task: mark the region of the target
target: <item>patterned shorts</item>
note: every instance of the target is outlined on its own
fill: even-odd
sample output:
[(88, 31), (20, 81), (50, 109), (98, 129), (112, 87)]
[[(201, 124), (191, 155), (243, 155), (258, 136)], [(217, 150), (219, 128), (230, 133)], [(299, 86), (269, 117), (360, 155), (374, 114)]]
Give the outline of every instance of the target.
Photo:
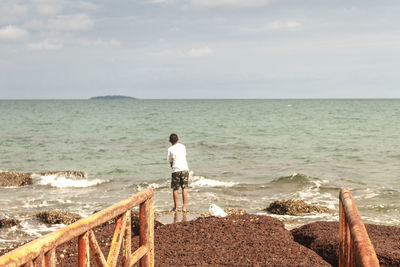
[(179, 189), (180, 187), (182, 188), (186, 188), (188, 187), (189, 173), (188, 171), (180, 171), (172, 173), (171, 184), (171, 188), (175, 190)]

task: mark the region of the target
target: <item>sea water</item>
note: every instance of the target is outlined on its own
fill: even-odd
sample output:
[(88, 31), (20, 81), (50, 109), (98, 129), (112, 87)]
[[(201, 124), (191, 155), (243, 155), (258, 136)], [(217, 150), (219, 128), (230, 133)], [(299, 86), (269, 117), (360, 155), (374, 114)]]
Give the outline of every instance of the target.
[(332, 212), (302, 216), (277, 216), (290, 228), (317, 220), (338, 220), (338, 196), (341, 186), (351, 190), (364, 222), (400, 226), (400, 100), (43, 100), (17, 101), (3, 99), (0, 103), (0, 171), (41, 172), (63, 170), (78, 170), (86, 172), (86, 177), (76, 177), (65, 175), (33, 175), (33, 186), (0, 188), (0, 217), (21, 219), (21, 226), (0, 230), (0, 247), (38, 237), (63, 225), (48, 226), (34, 219), (34, 212), (51, 209), (61, 209), (87, 216), (149, 187), (155, 190), (155, 211), (163, 211), (172, 209), (172, 198), (170, 186), (170, 167), (166, 160), (169, 133), (177, 133), (187, 148), (189, 165), (191, 170), (188, 210), (207, 212), (211, 203), (226, 208), (239, 208), (255, 214), (267, 214), (264, 210), (273, 201), (285, 199), (301, 199), (308, 203), (329, 207)]

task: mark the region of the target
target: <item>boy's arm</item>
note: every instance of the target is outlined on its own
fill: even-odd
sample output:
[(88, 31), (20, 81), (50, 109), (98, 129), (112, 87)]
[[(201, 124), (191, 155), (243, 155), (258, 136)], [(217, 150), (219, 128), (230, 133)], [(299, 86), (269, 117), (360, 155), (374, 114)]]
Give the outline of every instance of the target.
[(173, 161), (172, 156), (169, 150), (168, 152), (167, 159), (170, 164), (170, 165), (172, 169)]

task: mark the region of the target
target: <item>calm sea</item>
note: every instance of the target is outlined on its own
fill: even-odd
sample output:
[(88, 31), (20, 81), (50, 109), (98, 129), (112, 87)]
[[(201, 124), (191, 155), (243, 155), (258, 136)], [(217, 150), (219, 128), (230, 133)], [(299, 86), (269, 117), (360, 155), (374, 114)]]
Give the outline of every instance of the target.
[(170, 169), (166, 159), (169, 133), (176, 132), (187, 147), (189, 164), (191, 172), (188, 210), (207, 211), (210, 204), (214, 203), (224, 208), (242, 208), (250, 213), (267, 214), (262, 210), (275, 200), (288, 199), (301, 199), (309, 203), (327, 206), (334, 210), (330, 213), (306, 216), (277, 216), (285, 222), (288, 228), (318, 220), (338, 220), (338, 194), (341, 187), (350, 187), (364, 222), (400, 226), (400, 100), (120, 100), (20, 101), (2, 100), (0, 104), (0, 171), (39, 172), (61, 170), (81, 170), (87, 173), (87, 178), (35, 175), (33, 186), (0, 188), (0, 216), (20, 219), (23, 226), (0, 230), (0, 246), (37, 237), (61, 226), (50, 227), (33, 220), (33, 212), (50, 209), (63, 209), (86, 216), (97, 210), (107, 207), (147, 187), (155, 189), (155, 211), (171, 210), (172, 200), (169, 184)]

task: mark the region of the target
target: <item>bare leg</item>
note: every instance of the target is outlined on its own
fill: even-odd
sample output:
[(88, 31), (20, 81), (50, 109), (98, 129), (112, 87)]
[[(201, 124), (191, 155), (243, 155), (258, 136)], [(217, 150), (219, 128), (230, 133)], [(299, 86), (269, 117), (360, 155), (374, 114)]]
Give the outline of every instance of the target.
[(174, 211), (178, 211), (177, 203), (178, 201), (178, 191), (179, 190), (175, 189), (174, 188), (173, 193), (174, 209)]
[(187, 188), (183, 188), (182, 191), (182, 196), (183, 202), (182, 211), (185, 212), (187, 211), (186, 205), (187, 203)]

